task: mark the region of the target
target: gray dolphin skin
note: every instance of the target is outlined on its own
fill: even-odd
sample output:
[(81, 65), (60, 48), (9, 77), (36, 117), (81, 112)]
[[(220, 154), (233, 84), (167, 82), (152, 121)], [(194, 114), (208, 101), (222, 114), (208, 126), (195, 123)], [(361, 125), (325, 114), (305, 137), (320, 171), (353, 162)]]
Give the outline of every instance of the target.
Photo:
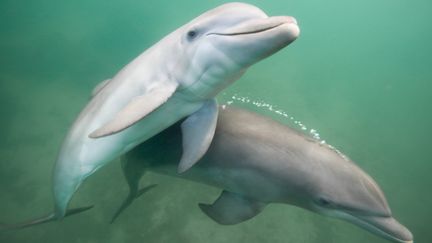
[[(216, 125), (218, 111), (215, 96), (226, 87), (241, 77), (250, 66), (280, 50), (295, 40), (300, 32), (294, 17), (284, 16), (269, 17), (260, 9), (252, 5), (241, 3), (227, 3), (204, 13), (168, 35), (134, 59), (110, 79), (103, 81), (94, 89), (92, 98), (75, 120), (63, 142), (55, 164), (53, 176), (54, 212), (44, 217), (19, 225), (25, 227), (62, 218), (71, 213), (66, 209), (73, 195), (87, 177), (111, 161), (180, 120), (185, 119), (182, 125), (182, 155), (179, 159), (178, 171), (183, 172), (187, 170), (203, 156), (212, 140)], [(88, 207), (71, 210), (74, 212), (85, 211)]]
[(176, 166), (182, 152), (180, 123), (176, 124), (138, 146), (122, 157), (122, 168), (130, 188), (129, 196), (115, 214), (111, 222), (137, 197), (156, 185), (152, 185), (139, 190), (139, 180), (147, 170), (154, 172), (182, 178), (217, 187), (223, 190), (218, 199), (212, 204), (199, 204), (202, 211), (219, 224), (228, 225), (240, 223), (253, 217), (262, 211), (268, 203), (281, 203), (297, 206), (316, 213), (341, 219), (354, 224), (370, 232), (394, 242), (407, 243), (413, 242), (413, 237), (410, 231), (393, 218), (385, 197), (378, 185), (370, 176), (345, 156), (326, 145), (288, 127), (263, 116), (240, 109), (230, 107), (220, 108), (215, 136), (209, 149), (202, 159), (192, 168), (185, 173), (177, 174)]

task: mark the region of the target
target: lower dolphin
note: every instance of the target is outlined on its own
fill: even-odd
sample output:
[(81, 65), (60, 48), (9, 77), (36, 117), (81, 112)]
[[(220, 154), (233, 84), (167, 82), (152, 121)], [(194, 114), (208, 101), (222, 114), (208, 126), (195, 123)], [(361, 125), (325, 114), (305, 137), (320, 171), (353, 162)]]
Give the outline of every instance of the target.
[(129, 196), (115, 214), (111, 222), (137, 197), (155, 186), (153, 185), (139, 190), (139, 180), (147, 170), (195, 181), (224, 189), (218, 199), (212, 204), (199, 204), (201, 211), (220, 224), (227, 225), (240, 223), (253, 217), (262, 211), (268, 203), (283, 203), (297, 206), (320, 214), (342, 219), (361, 227), (370, 232), (394, 242), (407, 243), (413, 242), (413, 237), (409, 230), (394, 219), (383, 193), (376, 182), (367, 174), (345, 156), (331, 148), (292, 129), (262, 116), (244, 110), (228, 107), (219, 111), (218, 123), (214, 139), (208, 151), (198, 164), (186, 173), (178, 174), (176, 168), (178, 159), (181, 155), (181, 131), (180, 124), (176, 124), (149, 140), (143, 143), (123, 157), (122, 168), (130, 188)]

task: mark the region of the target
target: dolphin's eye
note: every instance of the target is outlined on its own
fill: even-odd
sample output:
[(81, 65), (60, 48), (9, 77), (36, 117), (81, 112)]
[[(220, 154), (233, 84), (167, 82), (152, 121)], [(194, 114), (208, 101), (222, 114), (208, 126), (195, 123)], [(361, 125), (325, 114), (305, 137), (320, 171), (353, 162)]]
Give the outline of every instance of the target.
[(332, 204), (331, 203), (329, 200), (328, 200), (324, 198), (320, 197), (317, 201), (320, 206), (326, 207)]
[(197, 31), (193, 30), (189, 30), (191, 31), (187, 32), (187, 36), (189, 40), (193, 40), (197, 35)]

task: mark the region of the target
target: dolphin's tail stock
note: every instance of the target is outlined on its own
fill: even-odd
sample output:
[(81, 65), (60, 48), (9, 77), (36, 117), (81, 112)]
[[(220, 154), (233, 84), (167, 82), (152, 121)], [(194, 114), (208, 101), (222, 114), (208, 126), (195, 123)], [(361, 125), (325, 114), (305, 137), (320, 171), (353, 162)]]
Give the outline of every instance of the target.
[[(57, 220), (55, 213), (50, 213), (46, 215), (38, 218), (26, 221), (21, 223), (11, 224), (5, 224), (1, 223), (0, 226), (0, 231), (13, 230), (21, 229), (29, 227), (46, 223), (56, 220)], [(94, 207), (93, 206), (93, 205), (89, 206), (83, 207), (78, 208), (68, 209), (65, 215), (65, 217), (66, 217), (80, 213), (88, 210)]]
[(134, 193), (130, 192), (128, 196), (116, 212), (112, 218), (110, 222), (112, 224), (123, 211), (131, 204), (134, 200), (142, 195), (156, 186), (157, 186), (157, 184), (154, 184), (147, 186), (137, 191), (137, 193)]

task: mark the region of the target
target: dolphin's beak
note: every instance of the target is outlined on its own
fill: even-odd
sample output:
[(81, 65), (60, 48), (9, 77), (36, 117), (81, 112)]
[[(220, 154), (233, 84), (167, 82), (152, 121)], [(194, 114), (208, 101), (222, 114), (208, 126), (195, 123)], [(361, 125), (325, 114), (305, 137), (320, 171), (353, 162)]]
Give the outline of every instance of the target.
[(264, 18), (250, 20), (234, 26), (225, 30), (221, 32), (216, 32), (208, 33), (208, 35), (219, 35), (232, 36), (239, 35), (254, 34), (274, 29), (279, 27), (284, 26), (290, 25), (294, 30), (294, 34), (296, 38), (299, 34), (300, 30), (297, 24), (297, 20), (293, 17), (287, 16), (278, 16), (274, 17)]
[(263, 17), (246, 20), (228, 28), (215, 30), (207, 34), (213, 45), (217, 46), (218, 50), (222, 52), (235, 63), (243, 67), (249, 66), (276, 52), (296, 40), (299, 35), (300, 31), (295, 18), (286, 16), (278, 16), (276, 17)]
[(413, 236), (409, 230), (392, 217), (368, 216), (355, 216), (351, 214), (347, 213), (350, 216), (346, 219), (370, 232), (378, 235), (391, 241), (401, 243), (413, 243)]

